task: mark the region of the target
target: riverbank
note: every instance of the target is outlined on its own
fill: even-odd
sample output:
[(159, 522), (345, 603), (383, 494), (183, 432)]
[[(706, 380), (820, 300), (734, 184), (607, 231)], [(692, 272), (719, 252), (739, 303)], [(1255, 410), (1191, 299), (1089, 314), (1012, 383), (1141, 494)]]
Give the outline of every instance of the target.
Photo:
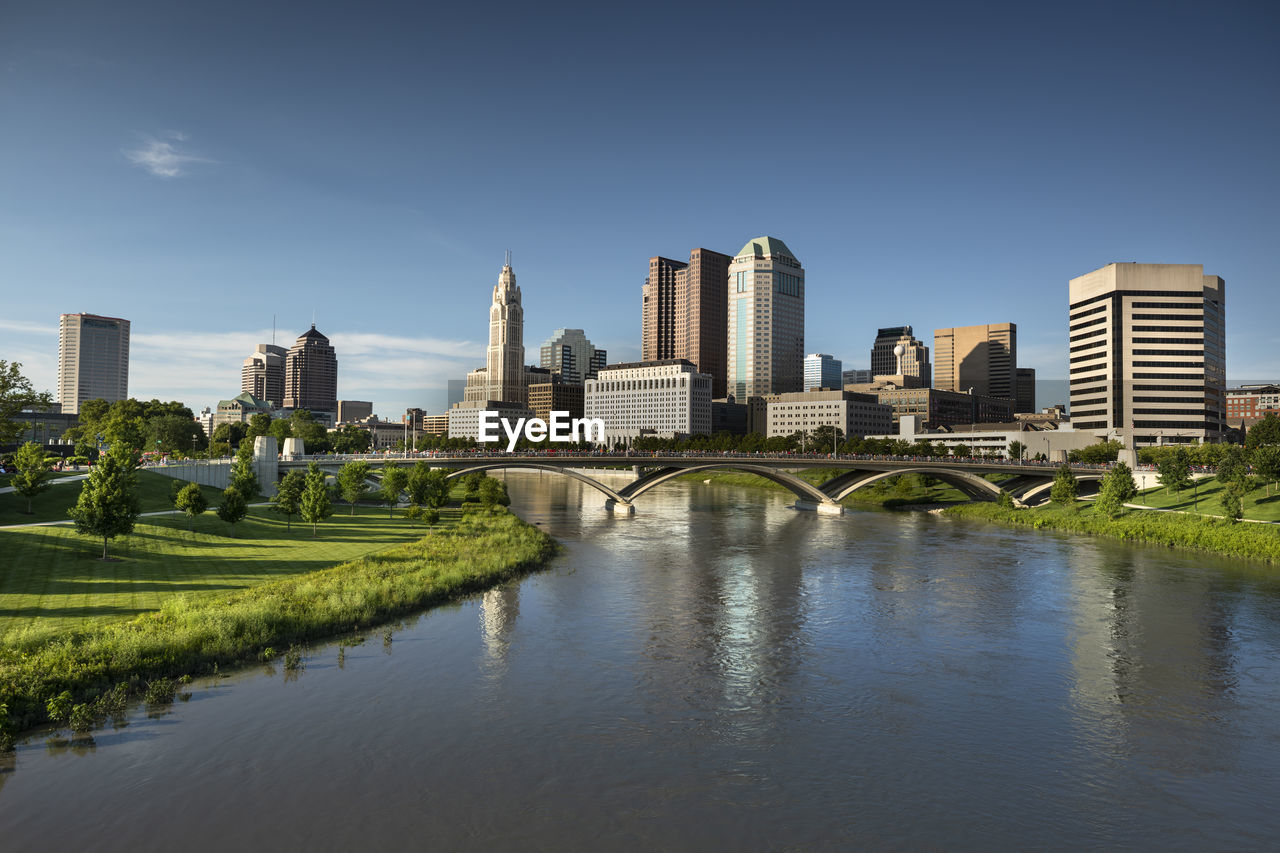
[(1117, 519), (1109, 519), (1090, 506), (1023, 508), (1007, 509), (993, 503), (970, 503), (946, 508), (941, 514), (947, 517), (975, 519), (1012, 527), (1044, 528), (1108, 537), (1128, 541), (1182, 548), (1273, 563), (1280, 562), (1280, 529), (1270, 525), (1231, 523), (1224, 520), (1190, 515), (1139, 510), (1131, 510)]
[(558, 547), (549, 536), (503, 509), (465, 511), (456, 524), (433, 531), (419, 540), (318, 571), (266, 582), (229, 595), (171, 598), (157, 611), (129, 620), (56, 635), (29, 634), (0, 648), (0, 706), (7, 706), (7, 717), (0, 717), (0, 738), (51, 720), (49, 701), (68, 693), (62, 708), (53, 709), (60, 722), (89, 727), (115, 715), (127, 697), (170, 702), (179, 679), (284, 654), (286, 668), (299, 657), (298, 645), (371, 626), (483, 590), (542, 567)]

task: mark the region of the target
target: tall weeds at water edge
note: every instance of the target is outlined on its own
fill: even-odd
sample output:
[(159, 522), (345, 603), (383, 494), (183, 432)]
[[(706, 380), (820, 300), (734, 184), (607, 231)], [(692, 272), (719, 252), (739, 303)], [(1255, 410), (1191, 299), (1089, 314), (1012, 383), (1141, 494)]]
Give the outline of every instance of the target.
[(1006, 509), (990, 503), (976, 503), (951, 507), (944, 511), (947, 515), (991, 521), (1011, 526), (1027, 526), (1039, 529), (1045, 528), (1112, 537), (1124, 540), (1191, 549), (1276, 563), (1280, 561), (1280, 527), (1260, 524), (1233, 524), (1225, 520), (1175, 513), (1165, 513), (1137, 510), (1115, 519), (1110, 519), (1091, 508), (1078, 512), (1061, 510), (1055, 507), (1028, 509)]
[(415, 542), (314, 573), (269, 582), (225, 596), (171, 599), (157, 613), (76, 633), (22, 636), (0, 649), (0, 703), (7, 704), (10, 724), (21, 730), (47, 721), (47, 702), (67, 690), (72, 700), (85, 700), (134, 677), (147, 681), (216, 671), (217, 666), (258, 660), (265, 647), (286, 648), (380, 622), (493, 586), (541, 567), (556, 549), (551, 537), (500, 509), (471, 511), (456, 524)]

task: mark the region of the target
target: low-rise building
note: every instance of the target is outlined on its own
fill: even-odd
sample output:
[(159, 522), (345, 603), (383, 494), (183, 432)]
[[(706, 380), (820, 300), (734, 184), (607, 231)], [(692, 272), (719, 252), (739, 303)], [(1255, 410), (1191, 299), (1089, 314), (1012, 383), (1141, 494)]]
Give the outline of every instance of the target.
[(1280, 385), (1270, 384), (1252, 384), (1226, 390), (1227, 423), (1230, 427), (1246, 430), (1269, 413), (1280, 415)]
[(610, 365), (600, 371), (598, 377), (585, 382), (584, 417), (601, 419), (605, 426), (605, 437), (608, 442), (645, 435), (669, 438), (698, 434), (708, 434), (712, 431), (711, 402), (712, 376), (700, 372), (685, 358)]
[(712, 433), (725, 432), (738, 435), (745, 435), (748, 431), (748, 405), (744, 403), (738, 403), (731, 394), (728, 398), (712, 399)]
[[(922, 387), (909, 387), (916, 377), (877, 376), (874, 383), (845, 386), (845, 390), (875, 395), (879, 403), (892, 407), (894, 421), (905, 415), (916, 415), (925, 428), (934, 429), (946, 426), (963, 424), (1008, 422), (1013, 420), (1014, 403), (1011, 399)], [(898, 379), (906, 379), (905, 384), (899, 384)]]
[(424, 415), (421, 420), (421, 430), (424, 434), (445, 435), (447, 436), (449, 431), (449, 417), (447, 413), (436, 415)]
[(998, 423), (980, 423), (949, 426), (941, 429), (925, 429), (916, 415), (905, 415), (899, 419), (897, 432), (867, 437), (875, 438), (899, 439), (917, 444), (927, 442), (950, 449), (954, 453), (957, 447), (969, 450), (967, 455), (984, 456), (993, 454), (1011, 459), (1010, 446), (1016, 441), (1024, 447), (1023, 458), (1042, 456), (1051, 461), (1065, 461), (1069, 452), (1096, 444), (1100, 440), (1092, 430), (1076, 431), (1068, 420), (1040, 427), (1021, 421)]
[(767, 399), (767, 416), (766, 437), (789, 436), (798, 433), (810, 433), (823, 426), (835, 426), (847, 437), (889, 432), (892, 428), (892, 413), (890, 407), (880, 404), (875, 396), (844, 391), (808, 391), (770, 395)]
[(337, 404), (336, 418), (338, 424), (352, 423), (366, 419), (373, 415), (373, 405), (371, 401), (339, 400)]
[(247, 393), (242, 393), (233, 398), (219, 401), (213, 417), (213, 430), (225, 423), (239, 422), (246, 423), (256, 414), (263, 413), (271, 416), (273, 408), (267, 401), (259, 399)]
[(487, 400), (464, 402), (456, 405), (448, 411), (448, 437), (478, 440), (480, 413), (484, 411), (493, 411), (498, 413), (498, 417), (509, 421), (513, 427), (516, 420), (522, 418), (527, 419), (533, 417), (533, 412), (523, 405), (502, 401)]

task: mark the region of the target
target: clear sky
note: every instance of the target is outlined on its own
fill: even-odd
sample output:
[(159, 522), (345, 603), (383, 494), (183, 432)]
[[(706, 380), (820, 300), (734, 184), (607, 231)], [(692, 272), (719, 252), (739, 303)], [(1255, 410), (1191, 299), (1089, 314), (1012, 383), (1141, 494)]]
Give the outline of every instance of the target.
[(1280, 379), (1277, 271), (1280, 267), (1280, 3), (1262, 2), (633, 3), (77, 2), (10, 0), (0, 5), (0, 358), (19, 361), (38, 386), (56, 391), (57, 315), (83, 310), (132, 320), (131, 395), (182, 400), (197, 409), (238, 393), (240, 361), (278, 325), (277, 342), (287, 346), (314, 321), (339, 351), (339, 398), (374, 400), (376, 413), (395, 419), (408, 405), (441, 411), (446, 381), (482, 364), (489, 300), (508, 248), (524, 296), (526, 361), (555, 327), (579, 327), (616, 362), (639, 357), (640, 289), (652, 254), (682, 259), (697, 245), (732, 254), (757, 235), (783, 238), (806, 268), (806, 346), (864, 368), (877, 327), (910, 324), (929, 346), (935, 327), (1011, 321), (1019, 325), (1019, 363), (1050, 379), (1066, 376), (1067, 280), (1113, 261), (1198, 263), (1226, 280), (1229, 377)]

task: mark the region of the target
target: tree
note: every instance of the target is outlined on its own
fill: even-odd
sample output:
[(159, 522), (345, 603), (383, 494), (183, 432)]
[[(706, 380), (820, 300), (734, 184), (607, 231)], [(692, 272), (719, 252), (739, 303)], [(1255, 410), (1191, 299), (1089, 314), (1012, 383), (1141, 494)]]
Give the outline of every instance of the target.
[(1157, 474), (1160, 484), (1175, 493), (1179, 493), (1191, 484), (1189, 458), (1184, 448), (1174, 448), (1171, 452), (1161, 455), (1157, 463)]
[(496, 505), (508, 506), (510, 502), (505, 483), (491, 477), (484, 477), (478, 490), (481, 503), (489, 507)]
[(1238, 445), (1227, 445), (1221, 458), (1218, 462), (1216, 478), (1219, 482), (1225, 484), (1236, 481), (1246, 480), (1248, 476), (1248, 467), (1245, 449)]
[(971, 455), (971, 450), (969, 446), (962, 443), (954, 446), (951, 452), (957, 457), (967, 457)]
[(367, 452), (372, 444), (372, 438), (368, 430), (362, 429), (352, 424), (346, 424), (329, 435), (335, 452), (343, 454), (354, 454)]
[(409, 474), (402, 468), (389, 462), (383, 467), (380, 493), (383, 500), (389, 505), (389, 517), (394, 517), (394, 509), (407, 485)]
[(269, 414), (262, 412), (258, 412), (251, 416), (248, 425), (246, 437), (252, 440), (259, 436), (269, 435), (273, 421)]
[(1131, 471), (1125, 463), (1117, 463), (1103, 479), (1095, 506), (1097, 510), (1113, 520), (1124, 512), (1124, 504), (1138, 494)]
[(28, 499), (27, 515), (33, 514), (32, 504), (33, 498), (49, 488), (52, 474), (42, 446), (35, 442), (26, 442), (16, 452), (13, 458), (17, 473), (12, 479), (11, 484), (17, 492)]
[(1267, 493), (1269, 498), (1271, 484), (1280, 479), (1280, 445), (1260, 445), (1252, 451), (1253, 468), (1258, 477), (1267, 484)]
[(306, 477), (306, 484), (302, 494), (300, 505), (300, 513), (303, 520), (313, 524), (313, 538), (316, 534), (316, 525), (332, 514), (332, 508), (331, 499), (324, 472), (314, 462), (309, 465)]
[(229, 481), (229, 485), (234, 488), (240, 493), (241, 497), (246, 499), (257, 495), (261, 490), (254, 464), (252, 443), (244, 440), (241, 444), (231, 468)]
[(1008, 447), (1009, 458), (1020, 461), (1024, 458), (1027, 450), (1026, 445), (1019, 441), (1011, 441)]
[(291, 529), (291, 516), (299, 511), (304, 490), (306, 486), (306, 476), (300, 471), (295, 469), (289, 471), (278, 484), (276, 494), (270, 499), (275, 511), (285, 515), (287, 520), (287, 530)]
[(190, 417), (185, 418), (177, 414), (164, 414), (148, 421), (148, 448), (158, 448), (164, 452), (172, 454), (189, 454), (197, 450), (205, 449), (208, 443), (202, 427)]
[(372, 489), (367, 481), (370, 474), (371, 465), (366, 461), (359, 460), (345, 463), (338, 472), (337, 479), (342, 498), (351, 504), (351, 515), (354, 515), (355, 504)]
[(425, 508), (416, 504), (413, 504), (405, 510), (405, 516), (410, 519), (416, 521), (420, 521), (429, 526), (436, 524), (439, 520), (440, 514), (438, 510), (434, 508)]
[(1050, 493), (1050, 500), (1063, 506), (1074, 505), (1078, 492), (1078, 485), (1076, 477), (1069, 467), (1064, 464), (1057, 469)]
[(292, 437), (293, 435), (290, 421), (286, 419), (277, 419), (272, 421), (269, 429), (268, 434), (276, 438), (278, 448), (283, 450), (285, 439)]
[(134, 453), (140, 453), (147, 448), (147, 428), (142, 418), (135, 416), (118, 415), (113, 414), (102, 426), (102, 433), (106, 442), (113, 451), (119, 449)]
[[(175, 503), (176, 508), (186, 514), (189, 520), (189, 530), (193, 529), (194, 518), (204, 513), (208, 507), (208, 503), (199, 485), (195, 483), (188, 483), (180, 488)], [(181, 484), (181, 480), (175, 482)]]
[(418, 460), (409, 472), (406, 487), (411, 504), (439, 508), (447, 502), (450, 490), (446, 472), (442, 469), (431, 469), (425, 460)]
[(305, 449), (309, 454), (326, 452), (332, 448), (325, 427), (314, 419), (308, 409), (296, 409), (290, 417), (290, 427), (292, 436), (303, 440)]
[(135, 474), (137, 457), (121, 449), (114, 449), (109, 453), (103, 454), (85, 481), (75, 506), (69, 510), (70, 517), (74, 520), (77, 532), (83, 535), (100, 536), (103, 540), (103, 560), (108, 559), (108, 541), (116, 536), (130, 534), (140, 513)]
[(1230, 521), (1235, 522), (1241, 520), (1243, 513), (1243, 497), (1246, 486), (1242, 480), (1233, 480), (1226, 484), (1220, 496), (1220, 501), (1224, 514)]
[(1103, 464), (1114, 461), (1118, 458), (1119, 451), (1124, 447), (1120, 441), (1103, 441), (1068, 453), (1068, 461), (1089, 464)]
[(218, 518), (231, 525), (233, 537), (235, 524), (244, 518), (248, 510), (247, 502), (242, 492), (234, 486), (229, 486), (224, 490), (221, 502), (217, 509)]
[(225, 443), (234, 447), (238, 447), (247, 435), (248, 425), (241, 422), (234, 421), (221, 424), (215, 429), (212, 438), (213, 442)]
[(1273, 412), (1267, 412), (1262, 419), (1251, 426), (1246, 435), (1246, 444), (1250, 449), (1266, 445), (1280, 445), (1280, 418)]
[(48, 392), (36, 392), (28, 379), (21, 374), (21, 363), (0, 360), (0, 445), (12, 444), (24, 430), (26, 426), (15, 419), (25, 409), (37, 409), (46, 408), (52, 405), (52, 395)]

